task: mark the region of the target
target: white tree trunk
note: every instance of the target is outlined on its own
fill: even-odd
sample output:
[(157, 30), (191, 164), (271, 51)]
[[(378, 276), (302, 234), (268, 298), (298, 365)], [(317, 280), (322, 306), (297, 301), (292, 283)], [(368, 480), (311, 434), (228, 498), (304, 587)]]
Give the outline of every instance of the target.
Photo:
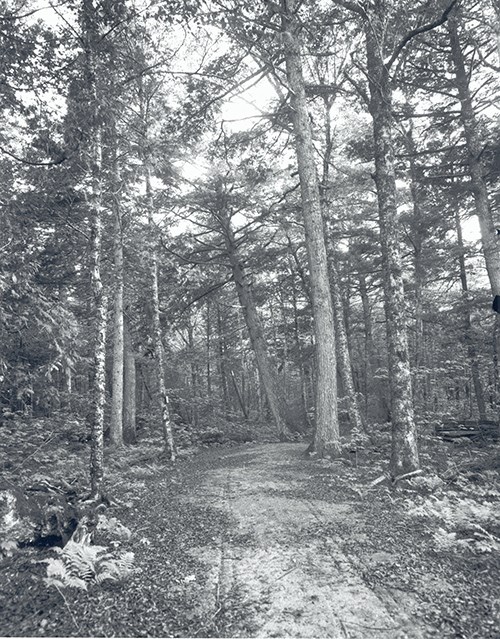
[(102, 237), (103, 230), (102, 209), (102, 129), (98, 122), (99, 104), (96, 85), (95, 52), (95, 42), (97, 37), (93, 3), (89, 0), (82, 0), (82, 25), (85, 61), (84, 71), (89, 100), (89, 113), (91, 130), (87, 165), (91, 180), (91, 187), (88, 198), (91, 232), (90, 251), (91, 290), (93, 302), (94, 325), (93, 374), (91, 391), (92, 403), (90, 474), (92, 496), (97, 499), (101, 496), (104, 473), (104, 418), (105, 396), (105, 357), (106, 347), (107, 301), (104, 293), (101, 275)]
[(171, 461), (175, 461), (176, 457), (173, 435), (172, 423), (170, 417), (169, 400), (165, 382), (164, 351), (161, 326), (159, 297), (158, 274), (158, 262), (153, 213), (153, 202), (150, 167), (147, 158), (144, 163), (144, 168), (146, 180), (146, 193), (147, 197), (150, 240), (150, 253), (149, 260), (153, 325), (153, 334), (155, 357), (157, 368), (157, 378), (160, 402), (162, 430), (165, 446), (165, 450)]
[(113, 185), (114, 243), (114, 298), (113, 341), (112, 395), (110, 434), (111, 443), (116, 446), (123, 446), (123, 403), (124, 386), (123, 382), (124, 376), (124, 317), (123, 312), (124, 278), (123, 240), (122, 211), (119, 200), (119, 191), (120, 179), (116, 154), (116, 149), (114, 149), (113, 168)]

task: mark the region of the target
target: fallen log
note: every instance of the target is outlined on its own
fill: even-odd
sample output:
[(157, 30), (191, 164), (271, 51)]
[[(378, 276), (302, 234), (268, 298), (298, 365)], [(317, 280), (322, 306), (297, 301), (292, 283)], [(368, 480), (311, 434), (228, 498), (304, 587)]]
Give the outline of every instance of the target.
[(435, 427), (435, 435), (449, 441), (461, 438), (480, 439), (490, 439), (497, 441), (499, 437), (500, 433), (499, 423), (494, 421), (484, 420), (464, 420), (460, 421), (447, 421), (440, 424)]

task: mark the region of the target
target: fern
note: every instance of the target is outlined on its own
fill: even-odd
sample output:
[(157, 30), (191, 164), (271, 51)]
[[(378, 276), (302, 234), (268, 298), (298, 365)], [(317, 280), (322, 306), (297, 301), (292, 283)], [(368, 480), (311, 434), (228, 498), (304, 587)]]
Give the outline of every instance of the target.
[(135, 557), (133, 552), (126, 552), (117, 558), (113, 558), (105, 560), (100, 564), (100, 570), (96, 577), (97, 583), (102, 584), (105, 580), (114, 581), (120, 581), (133, 573), (139, 571), (134, 566)]
[(85, 590), (87, 590), (87, 584), (85, 580), (79, 577), (75, 577), (69, 570), (65, 562), (59, 558), (51, 558), (43, 561), (48, 564), (47, 569), (47, 577), (43, 580), (48, 584), (58, 588), (73, 587)]
[(453, 550), (468, 547), (480, 552), (491, 552), (500, 550), (500, 540), (486, 529), (495, 522), (498, 514), (495, 503), (484, 501), (480, 503), (474, 499), (459, 497), (445, 496), (441, 499), (431, 497), (423, 500), (417, 505), (407, 503), (409, 515), (415, 517), (436, 521), (442, 524), (434, 533), (434, 541), (438, 550)]
[(61, 557), (44, 560), (47, 565), (47, 577), (43, 579), (48, 585), (52, 585), (58, 588), (73, 587), (87, 590), (89, 584), (96, 584), (100, 585), (107, 581), (119, 582), (138, 570), (134, 566), (134, 552), (126, 552), (115, 558), (104, 546), (92, 545), (85, 540), (81, 542), (70, 540), (63, 549), (55, 548)]
[(70, 540), (60, 552), (67, 567), (69, 572), (74, 576), (78, 577), (88, 582), (95, 581), (99, 562), (109, 555), (106, 548), (102, 546), (93, 545), (84, 542), (80, 543)]

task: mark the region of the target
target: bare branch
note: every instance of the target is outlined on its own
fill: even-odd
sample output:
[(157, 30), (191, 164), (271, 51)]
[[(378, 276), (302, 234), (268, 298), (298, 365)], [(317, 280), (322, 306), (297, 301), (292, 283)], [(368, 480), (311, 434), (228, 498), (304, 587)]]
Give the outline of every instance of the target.
[(9, 151), (2, 146), (0, 146), (0, 152), (6, 154), (14, 159), (18, 162), (32, 166), (45, 166), (49, 167), (52, 166), (56, 166), (67, 160), (68, 156), (65, 154), (59, 159), (54, 161), (44, 162), (32, 161), (25, 158), (22, 158)]
[(415, 37), (421, 34), (432, 30), (440, 26), (446, 22), (451, 11), (458, 1), (459, 0), (452, 0), (451, 2), (439, 18), (432, 22), (412, 30), (407, 33), (397, 46), (386, 66), (389, 71), (393, 64), (407, 44)]

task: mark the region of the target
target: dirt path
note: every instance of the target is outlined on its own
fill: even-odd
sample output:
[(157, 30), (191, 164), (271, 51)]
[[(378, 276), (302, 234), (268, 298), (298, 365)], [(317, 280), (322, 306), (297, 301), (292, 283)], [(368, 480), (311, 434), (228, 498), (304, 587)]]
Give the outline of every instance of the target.
[[(358, 558), (346, 555), (341, 550), (347, 524), (353, 535), (363, 528), (362, 522), (350, 503), (330, 503), (320, 500), (308, 499), (304, 486), (308, 478), (303, 457), (304, 446), (296, 444), (270, 444), (223, 453), (217, 468), (206, 471), (200, 493), (188, 498), (194, 502), (210, 503), (226, 510), (237, 522), (237, 530), (229, 539), (222, 539), (217, 553), (213, 545), (194, 549), (193, 554), (211, 565), (209, 584), (209, 615), (223, 614), (229, 602), (237, 598), (239, 608), (245, 611), (240, 621), (233, 624), (235, 636), (280, 637), (379, 638), (413, 638), (429, 636), (426, 628), (420, 626), (414, 615), (419, 602), (407, 594), (390, 592), (381, 588), (376, 591), (366, 585), (362, 576), (364, 565)], [(326, 537), (318, 532), (321, 524), (328, 523), (329, 531), (338, 521), (340, 533)], [(374, 556), (374, 561), (385, 559)]]

